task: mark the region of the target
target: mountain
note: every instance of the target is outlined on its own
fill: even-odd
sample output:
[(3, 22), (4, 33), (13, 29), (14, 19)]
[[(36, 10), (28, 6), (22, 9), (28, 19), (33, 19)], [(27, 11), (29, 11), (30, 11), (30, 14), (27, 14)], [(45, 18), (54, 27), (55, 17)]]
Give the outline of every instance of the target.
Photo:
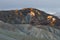
[[(33, 18), (35, 17), (36, 19), (38, 19), (38, 17), (40, 18), (40, 17), (42, 17), (42, 19), (39, 19), (39, 20), (44, 20), (44, 19), (47, 20), (47, 16), (52, 16), (58, 20), (59, 20), (59, 18), (55, 16), (46, 13), (46, 12), (34, 8), (25, 8), (20, 10), (11, 10), (11, 11), (0, 11), (0, 20), (4, 21), (4, 22), (7, 22), (12, 24), (19, 24), (22, 23), (22, 20), (24, 20), (27, 23), (31, 22), (29, 20), (31, 20), (30, 18), (31, 18), (31, 13), (32, 15), (35, 14), (35, 16)], [(32, 14), (32, 13), (34, 13)], [(29, 13), (30, 13), (30, 14)], [(29, 17), (30, 16), (30, 17)], [(28, 22), (27, 22), (28, 21)]]
[[(10, 11), (0, 11), (0, 20), (6, 22), (6, 23), (10, 23), (10, 24), (31, 24), (31, 25), (50, 25), (50, 26), (53, 25), (51, 23), (54, 19), (57, 21), (53, 22), (54, 26), (60, 26), (60, 21), (59, 21), (60, 19), (58, 17), (50, 14), (47, 14), (47, 13), (41, 10), (39, 10), (35, 8), (24, 8), (19, 10), (10, 10)], [(47, 19), (47, 17), (49, 17), (49, 16), (51, 17), (52, 16), (52, 18), (49, 18)], [(53, 19), (53, 18), (55, 18)], [(50, 24), (51, 24), (51, 25)]]
[[(60, 24), (59, 26), (60, 22), (60, 19), (56, 16), (49, 14), (48, 14), (45, 12), (41, 10), (39, 10), (35, 8), (23, 8), (25, 9), (16, 10), (4, 11), (0, 11), (0, 40), (60, 40)], [(53, 25), (52, 26), (52, 24), (53, 24)]]

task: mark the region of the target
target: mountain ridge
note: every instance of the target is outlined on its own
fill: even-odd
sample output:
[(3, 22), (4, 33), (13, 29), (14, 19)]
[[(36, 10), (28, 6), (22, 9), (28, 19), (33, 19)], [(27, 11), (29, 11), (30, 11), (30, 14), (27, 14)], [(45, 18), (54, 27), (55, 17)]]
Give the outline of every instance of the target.
[(60, 25), (60, 20), (59, 22), (60, 19), (56, 16), (49, 14), (48, 14), (45, 12), (41, 10), (34, 8), (24, 8), (19, 10), (15, 9), (17, 10), (5, 11), (0, 11), (0, 20), (11, 24), (33, 24), (37, 25), (35, 24), (40, 25), (38, 24), (45, 25), (50, 25), (50, 24), (52, 20), (48, 20), (47, 19), (48, 16), (52, 16), (52, 18), (50, 19), (55, 18), (56, 19), (56, 23), (53, 25), (58, 26), (60, 26), (59, 23)]

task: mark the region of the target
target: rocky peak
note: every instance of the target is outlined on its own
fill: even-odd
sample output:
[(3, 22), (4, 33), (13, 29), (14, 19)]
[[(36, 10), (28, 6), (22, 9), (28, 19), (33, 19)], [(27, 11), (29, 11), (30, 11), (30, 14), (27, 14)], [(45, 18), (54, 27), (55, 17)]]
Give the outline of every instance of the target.
[[(13, 24), (29, 24), (42, 25), (53, 25), (51, 24), (59, 26), (60, 20), (59, 22), (60, 19), (57, 17), (53, 15), (48, 14), (45, 12), (41, 10), (39, 10), (35, 8), (22, 8), (24, 9), (17, 10), (5, 11), (0, 11), (0, 20), (1, 20), (8, 23)], [(49, 16), (53, 16), (50, 18), (46, 18)], [(54, 21), (52, 20), (57, 19)], [(48, 19), (49, 19), (49, 20), (48, 21)], [(56, 21), (56, 22), (55, 23), (55, 21)]]

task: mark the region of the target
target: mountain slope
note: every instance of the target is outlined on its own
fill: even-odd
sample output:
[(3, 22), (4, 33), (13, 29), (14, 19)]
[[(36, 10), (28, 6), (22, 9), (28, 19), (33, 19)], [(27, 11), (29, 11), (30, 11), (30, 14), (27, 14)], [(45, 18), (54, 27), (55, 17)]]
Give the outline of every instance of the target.
[[(7, 24), (8, 23), (0, 22), (0, 23), (3, 23), (0, 25), (0, 27), (3, 27), (4, 24), (4, 27), (7, 27), (3, 29), (3, 28), (0, 28), (0, 35), (1, 37), (0, 37), (0, 40), (59, 40), (60, 39), (60, 30), (47, 26), (40, 25), (40, 28), (38, 28), (39, 26), (33, 26), (30, 30), (27, 28), (30, 26), (29, 24), (14, 24), (14, 25), (11, 24)], [(15, 28), (15, 30), (14, 31), (10, 29), (10, 30), (6, 29), (8, 27), (12, 26), (13, 28)], [(13, 27), (13, 26), (15, 26), (15, 27)], [(9, 25), (9, 26), (6, 25)], [(16, 28), (15, 28), (16, 27)]]
[[(10, 23), (10, 24), (23, 24), (23, 23), (26, 23), (29, 24), (29, 23), (33, 23), (33, 21), (36, 21), (34, 23), (38, 23), (39, 22), (39, 24), (44, 24), (45, 23), (45, 24), (50, 24), (48, 23), (49, 21), (47, 21), (47, 18), (48, 16), (53, 16), (53, 18), (55, 18), (56, 20), (55, 26), (56, 24), (59, 25), (58, 22), (60, 23), (60, 21), (59, 21), (60, 19), (58, 17), (48, 14), (46, 12), (34, 8), (24, 8), (19, 10), (11, 10), (11, 11), (0, 11), (0, 20), (4, 21), (4, 22)], [(31, 22), (32, 21), (32, 22)]]
[[(57, 17), (53, 15), (48, 14), (46, 12), (34, 8), (25, 8), (20, 10), (11, 10), (11, 11), (0, 11), (0, 40), (60, 40), (60, 19)], [(53, 23), (54, 25), (52, 26)], [(51, 18), (51, 19), (50, 19)], [(54, 20), (53, 20), (54, 19)], [(56, 19), (56, 20), (55, 19)], [(55, 21), (54, 20), (55, 20)]]

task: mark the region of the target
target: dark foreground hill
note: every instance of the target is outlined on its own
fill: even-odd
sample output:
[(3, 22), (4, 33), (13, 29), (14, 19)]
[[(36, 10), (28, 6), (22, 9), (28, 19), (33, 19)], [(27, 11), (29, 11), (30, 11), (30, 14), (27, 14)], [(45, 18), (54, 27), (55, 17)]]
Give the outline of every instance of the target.
[(40, 25), (39, 24), (40, 28), (36, 28), (39, 26), (32, 26), (32, 27), (29, 31), (28, 27), (31, 25), (27, 24), (13, 24), (15, 25), (11, 24), (5, 23), (1, 21), (0, 22), (0, 40), (60, 40), (60, 30), (54, 28), (49, 26), (44, 25)]

